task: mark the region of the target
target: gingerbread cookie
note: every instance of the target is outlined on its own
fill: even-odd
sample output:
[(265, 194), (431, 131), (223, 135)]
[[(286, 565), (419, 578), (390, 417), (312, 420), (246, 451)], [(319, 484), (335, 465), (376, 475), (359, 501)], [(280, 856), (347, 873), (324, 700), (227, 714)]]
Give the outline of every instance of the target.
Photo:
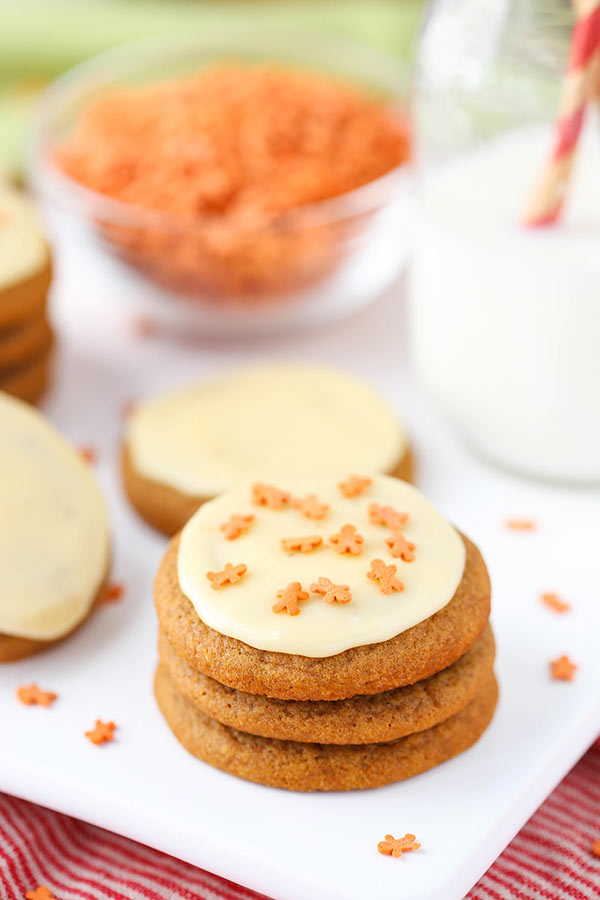
[(223, 724), (244, 732), (274, 739), (329, 744), (358, 744), (390, 741), (430, 728), (460, 711), (474, 698), (492, 673), (495, 649), (491, 628), (487, 625), (481, 635), (459, 660), (440, 672), (412, 685), (381, 693), (335, 701), (284, 701), (229, 688), (191, 668), (173, 649), (161, 633), (159, 640), (160, 660), (176, 688), (194, 706)]
[(122, 455), (122, 467), (125, 489), (134, 507), (149, 523), (170, 536), (180, 529), (201, 504), (228, 489), (232, 484), (248, 478), (275, 479), (284, 473), (293, 477), (359, 471), (385, 472), (406, 480), (412, 480), (412, 455), (397, 417), (368, 386), (348, 374), (312, 365), (292, 364), (263, 364), (236, 370), (208, 382), (192, 385), (140, 405), (132, 415), (127, 426)]
[(51, 348), (33, 360), (21, 366), (4, 371), (0, 371), (0, 390), (30, 404), (38, 403), (42, 397), (48, 385), (51, 365)]
[(192, 754), (224, 771), (264, 784), (297, 790), (341, 790), (372, 787), (412, 776), (457, 754), (475, 742), (492, 718), (497, 692), (493, 671), (494, 643), (488, 622), (490, 587), (485, 565), (475, 546), (455, 530), (410, 484), (381, 474), (353, 473), (344, 476), (244, 482), (202, 506), (170, 543), (154, 583), (161, 658), (154, 684), (158, 703), (175, 736)]
[(109, 541), (106, 507), (89, 467), (40, 414), (12, 397), (0, 393), (0, 535), (0, 567), (4, 587), (0, 595), (0, 662), (14, 660), (48, 646), (72, 632), (89, 614), (102, 591), (109, 567)]
[(0, 331), (0, 380), (2, 377), (2, 373), (8, 370), (21, 367), (30, 361), (34, 361), (51, 348), (53, 341), (53, 335), (52, 330), (45, 316), (38, 316), (19, 325)]
[[(395, 689), (431, 676), (459, 659), (480, 635), (489, 617), (490, 587), (486, 567), (475, 545), (457, 534), (411, 485), (386, 476), (375, 476), (361, 494), (346, 499), (334, 480), (319, 479), (303, 485), (282, 483), (288, 498), (281, 510), (253, 504), (251, 485), (241, 486), (204, 505), (170, 544), (155, 580), (155, 599), (160, 627), (176, 653), (194, 669), (228, 686), (251, 693), (292, 700), (334, 700)], [(239, 582), (214, 591), (205, 573), (222, 569), (226, 562), (246, 564), (248, 571)], [(296, 582), (309, 598), (298, 601), (298, 615), (272, 612), (278, 590)], [(322, 536), (322, 544), (311, 552), (287, 552), (280, 547), (280, 538), (302, 536)], [(227, 540), (220, 528), (236, 514), (255, 516), (249, 529), (234, 540)], [(396, 532), (403, 533), (415, 557), (410, 563), (395, 555), (386, 542)], [(349, 589), (351, 602), (329, 602), (322, 592), (322, 578)], [(312, 495), (328, 510), (323, 519), (310, 519), (294, 503)], [(359, 553), (339, 552), (341, 544), (331, 540), (344, 532), (345, 523), (357, 531)], [(382, 524), (381, 517), (393, 525), (408, 515), (402, 532)], [(379, 560), (385, 571), (380, 577), (374, 577), (373, 565)], [(395, 580), (404, 588), (398, 592), (392, 586)]]
[(391, 742), (341, 745), (280, 741), (248, 734), (223, 725), (191, 704), (177, 689), (163, 666), (159, 666), (155, 680), (155, 694), (160, 708), (169, 726), (182, 745), (193, 755), (217, 768), (242, 778), (265, 785), (299, 791), (328, 791), (372, 788), (406, 779), (429, 769), (468, 749), (476, 742), (490, 722), (496, 705), (498, 691), (495, 678), (491, 675), (476, 695), (461, 711), (435, 726)]

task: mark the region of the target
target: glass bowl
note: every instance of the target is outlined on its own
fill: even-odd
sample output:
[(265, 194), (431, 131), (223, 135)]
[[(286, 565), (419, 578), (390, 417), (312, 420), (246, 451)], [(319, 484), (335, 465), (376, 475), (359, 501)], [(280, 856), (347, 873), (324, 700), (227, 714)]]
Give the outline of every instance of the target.
[(106, 52), (72, 69), (46, 90), (39, 102), (32, 144), (30, 180), (43, 212), (58, 236), (59, 251), (72, 252), (83, 243), (96, 272), (109, 276), (110, 292), (118, 302), (137, 304), (137, 310), (163, 329), (208, 335), (255, 335), (284, 332), (321, 325), (347, 316), (372, 302), (394, 282), (405, 263), (412, 212), (412, 181), (407, 163), (355, 190), (318, 203), (302, 206), (259, 223), (245, 222), (223, 235), (214, 221), (177, 219), (174, 215), (127, 204), (90, 190), (63, 173), (53, 161), (54, 151), (89, 104), (110, 88), (143, 84), (189, 74), (216, 62), (272, 63), (317, 71), (376, 92), (393, 112), (406, 119), (407, 78), (405, 69), (396, 61), (345, 39), (315, 31), (246, 28), (204, 31), (199, 34), (147, 40)]

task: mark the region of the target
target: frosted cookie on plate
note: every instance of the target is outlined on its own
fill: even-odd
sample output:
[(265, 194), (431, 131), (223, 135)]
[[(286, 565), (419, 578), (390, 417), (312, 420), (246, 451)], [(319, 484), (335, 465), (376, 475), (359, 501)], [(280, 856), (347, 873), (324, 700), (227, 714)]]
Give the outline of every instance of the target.
[(274, 479), (285, 474), (293, 477), (367, 471), (387, 473), (410, 482), (413, 468), (409, 444), (395, 413), (365, 383), (346, 373), (314, 365), (274, 363), (238, 368), (211, 380), (192, 384), (138, 406), (129, 420), (123, 447), (122, 466), (126, 494), (141, 516), (160, 531), (173, 536), (201, 505), (245, 478)]
[(88, 465), (81, 457), (38, 412), (14, 398), (0, 392), (0, 571), (3, 575), (0, 595), (0, 663), (16, 660), (43, 649), (68, 635), (85, 620), (102, 594), (110, 563), (108, 519), (104, 501)]
[(224, 771), (264, 784), (296, 790), (339, 790), (373, 787), (415, 775), (472, 746), (488, 725), (496, 704), (497, 688), (493, 673), (494, 643), (489, 625), (490, 585), (484, 561), (474, 544), (454, 529), (411, 485), (386, 475), (352, 475), (343, 477), (287, 478), (277, 482), (246, 482), (203, 505), (172, 540), (155, 579), (155, 601), (159, 622), (159, 664), (154, 685), (158, 703), (173, 733), (192, 754)]

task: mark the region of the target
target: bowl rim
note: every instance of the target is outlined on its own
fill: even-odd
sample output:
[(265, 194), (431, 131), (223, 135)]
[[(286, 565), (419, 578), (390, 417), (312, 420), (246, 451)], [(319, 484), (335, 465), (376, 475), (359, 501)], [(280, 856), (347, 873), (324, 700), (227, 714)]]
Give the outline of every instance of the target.
[[(68, 104), (127, 75), (143, 71), (143, 64), (158, 63), (157, 52), (167, 59), (177, 50), (222, 49), (224, 57), (237, 51), (255, 49), (278, 58), (270, 41), (277, 40), (276, 48), (318, 47), (320, 52), (334, 48), (343, 51), (372, 70), (374, 85), (387, 88), (394, 99), (405, 111), (409, 124), (409, 66), (389, 54), (350, 38), (332, 32), (304, 26), (291, 28), (279, 25), (212, 25), (192, 35), (181, 31), (128, 42), (89, 57), (63, 73), (41, 92), (35, 104), (30, 135), (27, 168), (29, 182), (37, 194), (72, 212), (110, 224), (127, 226), (152, 225), (174, 234), (220, 221), (220, 216), (200, 215), (186, 218), (115, 199), (89, 188), (62, 172), (54, 163), (48, 150), (53, 123)], [(371, 212), (387, 203), (398, 187), (405, 186), (412, 161), (406, 161), (362, 186), (327, 199), (297, 206), (268, 218), (270, 225), (302, 227), (301, 220), (305, 216), (312, 227)], [(256, 231), (256, 225), (239, 224), (238, 231)], [(301, 56), (291, 62), (303, 61)]]

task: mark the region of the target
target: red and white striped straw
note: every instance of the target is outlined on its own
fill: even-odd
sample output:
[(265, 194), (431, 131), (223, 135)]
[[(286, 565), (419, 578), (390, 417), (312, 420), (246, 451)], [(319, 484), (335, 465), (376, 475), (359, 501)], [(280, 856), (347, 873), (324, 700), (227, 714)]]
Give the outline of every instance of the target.
[(555, 223), (560, 215), (573, 165), (577, 143), (582, 127), (586, 105), (594, 93), (598, 69), (598, 55), (600, 51), (600, 0), (575, 0), (576, 19), (571, 40), (570, 56), (563, 84), (555, 130), (553, 152), (525, 212), (524, 221), (528, 226), (541, 226)]

